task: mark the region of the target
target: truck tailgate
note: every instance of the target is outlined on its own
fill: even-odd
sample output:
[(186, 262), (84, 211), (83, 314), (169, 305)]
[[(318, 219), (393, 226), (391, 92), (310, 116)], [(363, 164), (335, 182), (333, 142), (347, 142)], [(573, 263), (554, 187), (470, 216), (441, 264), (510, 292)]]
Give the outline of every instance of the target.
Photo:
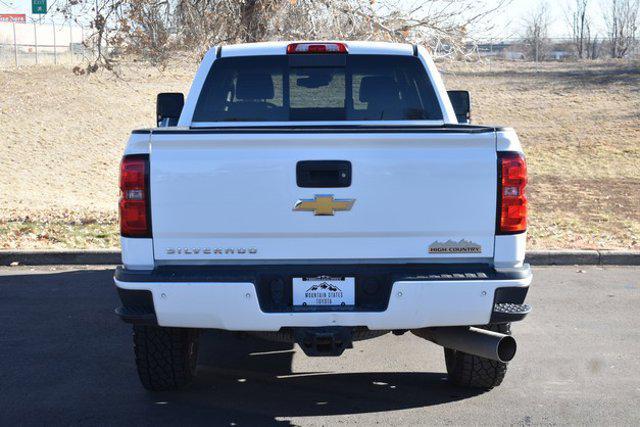
[[(494, 133), (455, 133), (423, 132), (401, 133), (303, 133), (299, 132), (263, 133), (195, 132), (152, 133), (150, 153), (151, 208), (154, 254), (156, 260), (167, 263), (254, 260), (378, 260), (393, 259), (426, 261), (450, 258), (473, 261), (492, 257), (495, 231), (497, 169)], [(307, 160), (338, 160), (352, 162), (352, 180), (350, 186), (341, 188), (300, 188), (296, 180), (296, 164)], [(317, 195), (330, 195), (337, 199), (354, 200), (350, 210), (336, 211), (334, 215), (316, 215), (311, 211), (294, 211), (294, 205), (301, 199), (313, 201)]]

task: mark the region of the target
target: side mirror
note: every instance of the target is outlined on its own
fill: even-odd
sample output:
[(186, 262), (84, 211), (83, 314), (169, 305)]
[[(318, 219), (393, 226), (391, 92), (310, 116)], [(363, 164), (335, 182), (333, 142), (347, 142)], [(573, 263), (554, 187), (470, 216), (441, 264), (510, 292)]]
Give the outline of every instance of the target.
[(156, 110), (156, 119), (158, 127), (176, 126), (184, 104), (184, 95), (181, 93), (161, 93), (157, 95)]
[(470, 96), (468, 91), (456, 90), (447, 91), (449, 97), (459, 124), (468, 124), (471, 122), (470, 107), (471, 107), (470, 100)]

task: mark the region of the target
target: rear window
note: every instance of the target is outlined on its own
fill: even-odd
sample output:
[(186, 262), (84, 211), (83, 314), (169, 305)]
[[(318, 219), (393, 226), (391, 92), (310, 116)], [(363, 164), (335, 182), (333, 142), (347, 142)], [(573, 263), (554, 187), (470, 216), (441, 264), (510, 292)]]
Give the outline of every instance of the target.
[(417, 57), (409, 56), (378, 55), (278, 55), (273, 56), (231, 57), (216, 60), (205, 82), (194, 113), (193, 122), (276, 121), (405, 120), (441, 120), (442, 115), (435, 93), (422, 64)]

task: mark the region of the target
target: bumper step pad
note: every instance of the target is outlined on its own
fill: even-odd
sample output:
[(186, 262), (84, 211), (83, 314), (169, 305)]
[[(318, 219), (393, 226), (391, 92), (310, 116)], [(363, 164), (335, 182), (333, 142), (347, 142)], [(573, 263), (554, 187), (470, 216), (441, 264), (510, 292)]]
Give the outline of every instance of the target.
[(135, 307), (121, 306), (117, 308), (116, 307), (115, 312), (124, 322), (128, 323), (144, 325), (157, 325), (157, 320), (155, 312), (151, 311), (144, 307)]
[(527, 315), (531, 312), (532, 308), (529, 304), (503, 303), (495, 303), (491, 319), (491, 323), (504, 323), (522, 320)]

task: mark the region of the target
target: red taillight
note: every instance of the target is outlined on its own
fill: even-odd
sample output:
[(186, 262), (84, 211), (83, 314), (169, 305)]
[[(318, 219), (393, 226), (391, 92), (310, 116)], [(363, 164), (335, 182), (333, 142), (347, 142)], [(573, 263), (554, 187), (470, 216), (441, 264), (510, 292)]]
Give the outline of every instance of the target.
[(525, 190), (527, 179), (527, 172), (525, 158), (521, 153), (515, 152), (498, 152), (498, 170), (499, 174), (498, 181), (498, 217), (496, 234), (512, 234), (526, 231), (527, 225), (527, 201)]
[(124, 237), (151, 237), (151, 230), (149, 212), (148, 166), (149, 164), (148, 155), (130, 155), (124, 157), (121, 164), (120, 179), (120, 196), (119, 207), (120, 213), (121, 235)]
[(294, 43), (287, 46), (287, 54), (302, 54), (325, 53), (349, 53), (346, 45), (342, 43)]

